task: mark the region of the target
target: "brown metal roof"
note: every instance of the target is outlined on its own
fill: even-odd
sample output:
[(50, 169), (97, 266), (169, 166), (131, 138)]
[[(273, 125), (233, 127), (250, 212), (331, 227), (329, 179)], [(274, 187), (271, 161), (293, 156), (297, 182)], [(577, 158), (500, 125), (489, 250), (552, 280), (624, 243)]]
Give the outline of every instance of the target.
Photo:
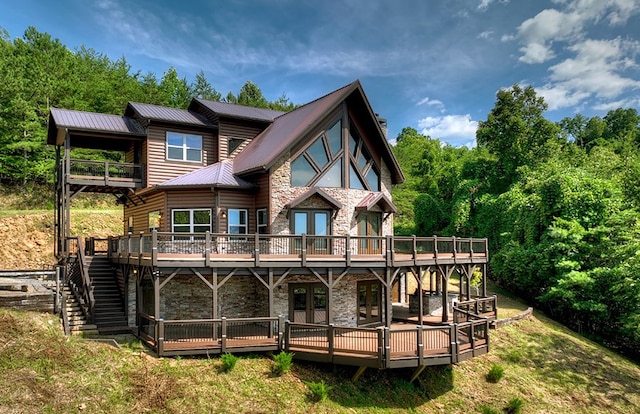
[(203, 126), (213, 126), (213, 123), (203, 116), (197, 113), (182, 109), (133, 102), (129, 102), (126, 110), (124, 114), (131, 115), (131, 111), (135, 112), (141, 117), (146, 119), (190, 125)]
[(106, 114), (54, 108), (51, 108), (50, 112), (47, 144), (56, 144), (56, 137), (58, 133), (58, 129), (67, 129), (79, 131), (88, 131), (140, 136), (145, 134), (143, 128), (134, 120), (128, 117), (124, 116)]
[(206, 100), (198, 98), (194, 98), (194, 101), (198, 102), (203, 106), (220, 116), (227, 117), (267, 122), (271, 122), (276, 118), (284, 113), (284, 112), (261, 108), (257, 108), (215, 101)]
[(306, 132), (323, 120), (323, 116), (332, 111), (336, 106), (340, 104), (353, 89), (357, 83), (352, 83), (325, 96), (285, 114), (275, 119), (273, 123), (264, 131), (252, 140), (235, 159), (234, 170), (236, 174), (241, 174), (270, 168), (275, 161), (289, 148), (302, 138)]
[(161, 183), (157, 185), (158, 188), (193, 187), (214, 187), (237, 188), (253, 188), (256, 186), (243, 179), (238, 177), (233, 174), (233, 160), (224, 160), (219, 162)]
[(404, 177), (387, 141), (380, 127), (361, 86), (360, 82), (356, 81), (307, 104), (297, 108), (274, 119), (273, 123), (264, 131), (256, 137), (235, 157), (234, 172), (239, 175), (268, 169), (289, 149), (320, 123), (324, 121), (326, 116), (330, 113), (349, 97), (356, 93), (361, 99), (354, 101), (365, 107), (371, 118), (374, 128), (377, 133), (382, 155), (390, 169), (394, 184), (404, 182)]
[(375, 192), (369, 194), (362, 199), (356, 206), (356, 210), (363, 211), (370, 211), (373, 207), (377, 205), (385, 212), (397, 213), (397, 210), (391, 199), (381, 192)]

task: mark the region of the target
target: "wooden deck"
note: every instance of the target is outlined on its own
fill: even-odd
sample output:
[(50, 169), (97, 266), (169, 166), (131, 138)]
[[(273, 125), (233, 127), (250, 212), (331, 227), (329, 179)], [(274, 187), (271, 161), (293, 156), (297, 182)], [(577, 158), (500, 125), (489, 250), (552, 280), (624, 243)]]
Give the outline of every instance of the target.
[(143, 333), (139, 335), (160, 356), (218, 354), (228, 352), (247, 352), (282, 351), (293, 352), (298, 359), (363, 367), (386, 368), (415, 367), (456, 363), (489, 352), (489, 319), (476, 317), (472, 320), (456, 324), (433, 326), (419, 326), (408, 324), (396, 324), (390, 328), (359, 328), (324, 325), (290, 323), (277, 318), (220, 319), (214, 320), (156, 321), (144, 315), (143, 329), (151, 335)]
[[(128, 264), (158, 267), (178, 267), (185, 265), (196, 267), (251, 267), (256, 268), (333, 266), (338, 267), (401, 267), (446, 264), (486, 264), (489, 258), (486, 239), (443, 237), (411, 237), (389, 236), (380, 237), (284, 235), (247, 235), (243, 237), (231, 237), (227, 234), (197, 233), (160, 233), (155, 232), (109, 239), (108, 253), (113, 262)], [(374, 240), (381, 248), (374, 252), (361, 248)], [(326, 246), (319, 250), (318, 246)]]

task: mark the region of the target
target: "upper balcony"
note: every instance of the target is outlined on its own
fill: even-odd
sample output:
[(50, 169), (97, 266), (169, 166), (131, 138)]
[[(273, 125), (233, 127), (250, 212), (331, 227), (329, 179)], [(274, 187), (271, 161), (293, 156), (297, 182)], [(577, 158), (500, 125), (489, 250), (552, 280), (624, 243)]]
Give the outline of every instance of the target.
[(73, 185), (94, 186), (99, 186), (125, 188), (141, 188), (145, 186), (144, 173), (144, 164), (127, 163), (107, 161), (96, 161), (72, 159), (68, 159), (66, 169), (66, 179), (68, 183)]

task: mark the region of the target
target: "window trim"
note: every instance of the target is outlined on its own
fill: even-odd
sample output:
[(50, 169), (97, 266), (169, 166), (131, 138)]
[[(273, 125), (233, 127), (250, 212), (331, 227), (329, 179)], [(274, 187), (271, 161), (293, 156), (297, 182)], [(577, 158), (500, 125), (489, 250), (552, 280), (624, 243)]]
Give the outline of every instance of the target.
[[(257, 209), (256, 210), (256, 230), (258, 234), (268, 234), (269, 219), (268, 214), (268, 209), (266, 208), (259, 208)], [(262, 212), (264, 212), (264, 216), (266, 221), (262, 224), (260, 218)], [(265, 230), (261, 232), (261, 229)]]
[[(171, 209), (171, 229), (172, 233), (182, 233), (180, 232), (176, 232), (175, 229), (176, 224), (175, 221), (175, 212), (182, 212), (186, 211), (189, 212), (189, 231), (185, 233), (196, 233), (194, 230), (194, 226), (196, 226), (194, 223), (194, 212), (199, 211), (207, 211), (209, 214), (209, 218), (208, 231), (211, 232), (212, 226), (212, 208), (193, 208), (189, 209), (179, 208)], [(202, 224), (198, 223), (197, 226), (206, 226), (206, 224)], [(178, 224), (178, 226), (187, 226), (187, 224)]]
[[(204, 140), (202, 135), (185, 133), (186, 132), (166, 131), (165, 136), (165, 155), (166, 160), (171, 161), (194, 163), (202, 164), (204, 156)], [(200, 148), (192, 148), (187, 146), (187, 137), (195, 137), (200, 139)], [(182, 137), (182, 146), (173, 145), (169, 144), (169, 135), (171, 134)], [(199, 150), (200, 158), (199, 160), (191, 160), (187, 159), (188, 150), (195, 150)], [(182, 153), (182, 158), (173, 158), (169, 156), (169, 148), (177, 149), (181, 149)]]
[[(238, 235), (247, 235), (249, 231), (249, 218), (248, 209), (234, 208), (227, 208), (227, 234), (235, 236)], [(233, 211), (244, 212), (245, 216), (246, 224), (233, 224), (233, 226), (244, 227), (245, 232), (231, 233), (231, 212)]]

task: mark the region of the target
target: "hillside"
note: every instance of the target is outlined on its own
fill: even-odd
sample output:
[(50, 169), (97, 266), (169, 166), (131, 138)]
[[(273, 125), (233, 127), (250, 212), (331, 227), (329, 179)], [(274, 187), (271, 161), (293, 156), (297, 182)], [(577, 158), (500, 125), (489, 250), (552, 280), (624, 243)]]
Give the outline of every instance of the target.
[[(192, 358), (158, 359), (147, 355), (138, 342), (125, 340), (121, 349), (102, 343), (84, 341), (77, 337), (64, 338), (57, 317), (45, 314), (11, 312), (0, 309), (0, 383), (13, 385), (4, 389), (0, 401), (0, 413), (83, 412), (100, 413), (147, 412), (328, 413), (374, 412), (379, 413), (413, 412), (433, 413), (501, 412), (515, 397), (521, 400), (523, 413), (640, 413), (640, 367), (544, 318), (533, 318), (492, 332), (492, 349), (490, 354), (454, 366), (427, 369), (415, 384), (409, 384), (410, 370), (367, 371), (357, 383), (350, 382), (354, 368), (295, 362), (290, 372), (281, 377), (271, 374), (272, 361), (264, 355), (243, 355), (231, 372), (222, 372), (220, 358)], [(324, 381), (332, 387), (327, 401), (315, 402), (310, 399), (306, 382)], [(504, 367), (504, 377), (496, 384), (487, 382), (485, 378), (493, 363)]]
[[(52, 211), (25, 211), (0, 211), (0, 269), (39, 269), (56, 263), (53, 254), (54, 216)], [(121, 234), (122, 230), (122, 213), (118, 210), (72, 210), (72, 233), (87, 236), (91, 235), (99, 237)]]

